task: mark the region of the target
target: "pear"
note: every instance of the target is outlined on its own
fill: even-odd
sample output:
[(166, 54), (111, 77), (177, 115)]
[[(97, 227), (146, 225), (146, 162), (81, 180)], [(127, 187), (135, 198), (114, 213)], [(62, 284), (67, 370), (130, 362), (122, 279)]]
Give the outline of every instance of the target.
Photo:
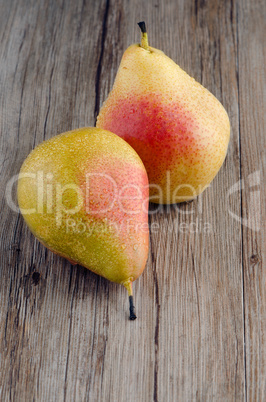
[(157, 203), (169, 204), (192, 200), (208, 186), (221, 167), (226, 156), (230, 134), (230, 125), (228, 115), (219, 101), (205, 88), (191, 77), (161, 51), (149, 46), (145, 23), (139, 23), (142, 33), (141, 44), (133, 44), (124, 53), (113, 87), (98, 116), (96, 126), (114, 132), (129, 143), (134, 148), (141, 158), (146, 168), (150, 184), (150, 201)]
[(128, 290), (130, 306), (130, 319), (135, 319), (132, 290), (132, 282), (138, 278), (144, 269), (147, 260), (149, 240), (148, 213), (149, 190), (147, 173), (141, 160), (132, 147), (119, 137), (112, 133), (98, 128), (83, 128), (58, 135), (36, 147), (22, 164), (18, 180), (18, 201), (21, 212), (31, 232), (49, 249), (57, 254), (85, 267), (111, 281), (124, 285)]

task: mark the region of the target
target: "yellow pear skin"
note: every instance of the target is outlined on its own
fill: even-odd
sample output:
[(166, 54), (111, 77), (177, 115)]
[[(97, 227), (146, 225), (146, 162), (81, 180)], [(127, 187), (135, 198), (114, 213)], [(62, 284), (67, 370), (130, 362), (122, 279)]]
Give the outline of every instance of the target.
[(230, 134), (230, 125), (228, 116), (223, 106), (209, 91), (191, 77), (161, 51), (149, 46), (144, 22), (139, 24), (142, 31), (142, 37), (141, 44), (133, 44), (124, 53), (113, 87), (98, 116), (96, 126), (114, 132), (129, 143), (134, 148), (141, 158), (146, 168), (150, 184), (150, 201), (157, 203), (169, 204), (192, 200), (209, 185), (223, 164), (227, 151)]
[(114, 134), (98, 128), (83, 128), (58, 135), (36, 147), (25, 160), (19, 173), (18, 186), (18, 202), (23, 216), (32, 233), (50, 250), (68, 259), (73, 263), (77, 263), (110, 280), (123, 285), (127, 288), (130, 298), (130, 318), (135, 320), (132, 292), (132, 282), (138, 278), (144, 269), (147, 261), (149, 241), (148, 216), (148, 206), (149, 194), (147, 173), (141, 159), (128, 143)]

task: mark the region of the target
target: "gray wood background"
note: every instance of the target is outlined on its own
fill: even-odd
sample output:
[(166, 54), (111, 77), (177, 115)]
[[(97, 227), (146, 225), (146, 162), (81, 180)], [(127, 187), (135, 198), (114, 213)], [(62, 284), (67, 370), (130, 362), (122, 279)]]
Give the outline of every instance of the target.
[[(264, 218), (263, 201), (263, 151), (265, 144), (263, 129), (264, 75), (265, 55), (263, 26), (266, 16), (264, 2), (259, 0), (209, 0), (145, 0), (1, 0), (0, 25), (1, 51), (0, 100), (1, 104), (0, 171), (1, 177), (0, 194), (1, 216), (0, 239), (0, 401), (162, 401), (266, 401), (266, 333), (265, 320), (266, 298), (262, 248)], [(160, 210), (151, 207), (150, 224), (154, 223), (147, 268), (139, 280), (134, 283), (135, 302), (139, 319), (133, 322), (128, 320), (128, 301), (125, 289), (102, 278), (81, 267), (75, 267), (45, 249), (30, 233), (21, 216), (7, 205), (6, 190), (11, 178), (18, 173), (24, 159), (37, 144), (59, 133), (78, 127), (94, 125), (99, 108), (112, 86), (121, 57), (126, 47), (140, 38), (137, 22), (144, 19), (147, 24), (151, 46), (160, 48), (191, 75), (209, 89), (225, 106), (231, 121), (231, 140), (225, 164), (209, 188), (194, 202)], [(15, 201), (15, 185), (11, 195)]]

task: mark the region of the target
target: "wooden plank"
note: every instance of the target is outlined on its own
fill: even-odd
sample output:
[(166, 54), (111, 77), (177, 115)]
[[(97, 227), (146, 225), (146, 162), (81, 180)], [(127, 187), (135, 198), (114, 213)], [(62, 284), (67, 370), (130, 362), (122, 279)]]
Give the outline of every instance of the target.
[[(1, 165), (1, 196), (8, 180), (17, 173), (24, 159), (34, 146), (58, 133), (80, 126), (94, 125), (95, 81), (102, 35), (102, 22), (106, 7), (105, 2), (62, 1), (52, 2), (19, 1), (15, 2), (5, 2), (2, 6), (6, 20), (2, 26), (1, 104), (3, 109), (1, 117), (1, 155), (4, 159)], [(85, 337), (84, 347), (90, 355), (93, 335), (97, 330), (94, 326), (95, 313), (100, 317), (99, 301), (96, 297), (97, 293), (104, 295), (104, 283), (88, 271), (72, 267), (65, 261), (51, 254), (34, 239), (20, 217), (10, 210), (2, 198), (1, 203), (1, 230), (1, 278), (0, 315), (1, 319), (0, 336), (1, 344), (0, 375), (0, 400), (63, 400), (68, 391), (67, 384), (71, 384), (71, 392), (79, 380), (86, 382), (82, 375), (83, 366), (78, 367), (77, 375), (72, 379), (67, 376), (67, 368), (79, 361), (77, 354), (74, 360), (69, 362), (69, 351), (71, 343), (71, 323), (77, 320), (81, 311), (73, 312), (74, 298), (82, 299), (87, 308), (83, 311), (87, 318), (81, 324), (82, 332)], [(40, 273), (40, 282), (34, 286), (33, 271)], [(91, 372), (86, 369), (86, 377)]]
[(264, 44), (265, 34), (261, 28), (264, 24), (266, 13), (265, 3), (261, 1), (253, 3), (246, 1), (238, 3), (238, 53), (239, 75), (239, 96), (240, 112), (241, 152), (240, 156), (241, 166), (242, 208), (243, 266), (244, 301), (245, 315), (246, 383), (247, 401), (262, 401), (266, 399), (266, 320), (265, 311), (266, 301), (265, 238), (265, 186), (262, 181), (265, 176), (265, 111), (263, 107), (265, 103), (265, 74), (263, 74), (263, 67), (266, 61)]
[[(233, 222), (227, 211), (227, 191), (239, 178), (239, 153), (237, 67), (236, 24), (236, 11), (233, 4), (232, 9), (215, 2), (199, 3), (193, 6), (187, 2), (171, 3), (171, 6), (150, 2), (144, 5), (134, 3), (134, 10), (126, 8), (127, 29), (119, 35), (127, 44), (131, 43), (132, 31), (136, 34), (135, 21), (131, 21), (130, 16), (135, 15), (137, 22), (147, 16), (150, 44), (163, 50), (186, 70), (214, 93), (224, 104), (229, 113), (232, 126), (232, 138), (225, 166), (210, 188), (199, 200), (188, 206), (181, 206), (179, 210), (172, 209), (154, 214), (149, 221), (159, 224), (159, 231), (151, 235), (151, 264), (146, 269), (154, 272), (154, 296), (157, 301), (155, 307), (154, 344), (155, 348), (153, 400), (228, 400), (244, 398), (244, 356), (242, 290), (241, 231), (240, 224)], [(211, 225), (211, 233), (207, 234), (201, 228), (199, 233), (193, 233), (197, 221)], [(230, 198), (231, 209), (240, 213), (240, 198)], [(109, 38), (118, 36), (115, 25), (112, 21), (108, 27)], [(111, 88), (114, 77), (110, 73), (108, 82), (104, 87), (104, 99)], [(108, 66), (104, 73), (104, 77), (108, 77)], [(108, 43), (104, 55), (108, 56)], [(167, 22), (158, 25), (157, 21)], [(137, 34), (135, 41), (140, 40)], [(107, 65), (104, 58), (103, 66)]]
[[(52, 401), (69, 400), (131, 401), (244, 400), (246, 387), (248, 400), (263, 400), (264, 392), (265, 360), (263, 353), (265, 334), (262, 324), (262, 314), (265, 307), (265, 274), (261, 267), (261, 233), (245, 227), (231, 215), (246, 217), (250, 206), (248, 187), (244, 190), (242, 200), (239, 191), (228, 193), (240, 179), (248, 180), (249, 174), (263, 169), (258, 164), (263, 143), (261, 97), (261, 81), (253, 73), (260, 55), (262, 15), (259, 6), (240, 5), (235, 2), (171, 1), (164, 3), (153, 0), (128, 2), (110, 0), (90, 1), (32, 1), (3, 2), (0, 18), (1, 58), (1, 126), (0, 147), (1, 193), (0, 318), (0, 400)], [(7, 182), (18, 170), (30, 150), (44, 139), (79, 126), (93, 125), (99, 108), (112, 86), (122, 54), (128, 45), (139, 40), (139, 32), (136, 23), (146, 18), (151, 45), (161, 49), (220, 99), (229, 113), (232, 129), (229, 151), (223, 168), (207, 191), (193, 203), (157, 210), (151, 205), (151, 243), (149, 260), (144, 275), (133, 285), (138, 317), (134, 323), (127, 320), (128, 303), (125, 290), (120, 286), (110, 283), (81, 267), (72, 267), (69, 263), (46, 250), (29, 232), (20, 216), (9, 208), (4, 197)], [(253, 142), (248, 132), (255, 132), (257, 137)]]

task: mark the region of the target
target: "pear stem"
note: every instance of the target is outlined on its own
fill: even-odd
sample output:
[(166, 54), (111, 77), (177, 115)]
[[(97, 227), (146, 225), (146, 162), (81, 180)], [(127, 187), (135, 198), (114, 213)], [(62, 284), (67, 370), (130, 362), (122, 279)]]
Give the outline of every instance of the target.
[(129, 298), (129, 303), (130, 307), (129, 308), (130, 314), (129, 319), (131, 320), (135, 320), (137, 317), (135, 313), (135, 308), (133, 302), (133, 295), (130, 295)]
[(141, 47), (145, 49), (145, 50), (149, 50), (148, 42), (148, 38), (145, 22), (143, 21), (141, 22), (138, 23), (138, 24), (141, 30), (142, 35), (141, 38)]
[(128, 280), (123, 283), (127, 290), (128, 290), (129, 300), (129, 308), (130, 314), (129, 319), (131, 320), (135, 320), (137, 317), (135, 313), (135, 308), (133, 303), (133, 299), (132, 284), (131, 280)]

